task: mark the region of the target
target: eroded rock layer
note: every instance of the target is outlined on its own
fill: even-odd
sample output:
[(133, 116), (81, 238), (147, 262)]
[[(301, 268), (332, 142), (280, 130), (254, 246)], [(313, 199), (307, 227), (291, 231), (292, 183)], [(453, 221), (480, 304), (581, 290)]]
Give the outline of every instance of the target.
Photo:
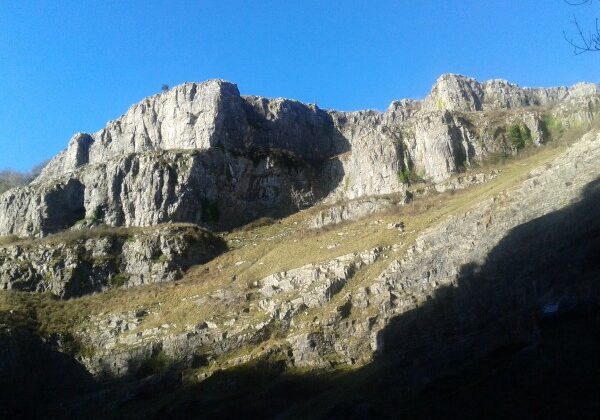
[[(352, 364), (370, 362), (374, 354), (419, 352), (419, 359), (459, 360), (464, 351), (476, 356), (515, 338), (528, 341), (531, 325), (527, 326), (531, 311), (538, 311), (545, 305), (569, 299), (570, 278), (598, 264), (595, 253), (598, 248), (598, 180), (600, 176), (600, 138), (596, 132), (585, 137), (552, 162), (534, 170), (512, 189), (490, 197), (462, 213), (446, 218), (423, 232), (399, 259), (384, 261), (391, 249), (378, 247), (272, 274), (255, 282), (242, 300), (234, 282), (206, 295), (187, 298), (191, 307), (203, 308), (214, 305), (206, 321), (186, 326), (167, 324), (151, 328), (143, 328), (144, 321), (156, 315), (150, 307), (141, 312), (112, 313), (88, 319), (78, 333), (79, 339), (93, 347), (92, 355), (80, 359), (94, 375), (125, 376), (158, 353), (193, 367), (196, 359), (202, 357), (210, 374), (210, 361), (222, 356), (221, 366), (234, 366), (273, 352), (285, 354), (289, 364), (300, 367), (329, 368), (332, 362)], [(380, 270), (356, 283), (355, 276), (381, 261), (385, 262)], [(265, 350), (244, 353), (236, 358), (236, 351), (247, 347)], [(574, 266), (565, 272), (564, 259), (570, 259)], [(515, 325), (525, 325), (522, 331), (511, 331)], [(230, 308), (241, 308), (234, 315)], [(448, 351), (442, 357), (435, 352)]]
[(92, 234), (82, 231), (76, 231), (39, 241), (23, 241), (0, 248), (0, 289), (26, 291), (49, 292), (64, 299), (104, 290), (110, 287), (134, 286), (178, 279), (188, 267), (208, 261), (223, 250), (225, 245), (210, 233), (192, 225), (162, 225), (157, 227), (130, 230), (106, 229), (94, 230)]
[(95, 134), (75, 134), (67, 149), (52, 160), (32, 185), (11, 190), (0, 196), (0, 235), (42, 236), (69, 228), (82, 219), (95, 218), (109, 226), (149, 226), (171, 220), (194, 223), (213, 229), (228, 229), (263, 216), (282, 216), (324, 200), (329, 202), (403, 191), (408, 179), (422, 178), (438, 183), (491, 155), (513, 153), (522, 145), (509, 137), (510, 126), (520, 127), (524, 143), (544, 144), (557, 129), (587, 126), (598, 111), (600, 102), (595, 84), (580, 84), (571, 88), (529, 89), (496, 80), (483, 83), (462, 76), (444, 75), (437, 81), (430, 94), (422, 101), (406, 100), (393, 102), (386, 112), (367, 111), (351, 112), (326, 111), (291, 100), (241, 96), (235, 84), (218, 80), (184, 84), (164, 93), (147, 98)]

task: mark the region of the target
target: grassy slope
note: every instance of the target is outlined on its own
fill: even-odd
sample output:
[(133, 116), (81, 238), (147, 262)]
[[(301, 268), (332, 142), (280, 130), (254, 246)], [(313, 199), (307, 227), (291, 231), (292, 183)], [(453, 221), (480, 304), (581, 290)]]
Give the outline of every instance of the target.
[[(480, 201), (500, 193), (524, 180), (531, 169), (546, 164), (563, 151), (565, 145), (553, 144), (528, 155), (524, 154), (500, 168), (503, 173), (491, 182), (454, 193), (437, 194), (419, 199), (396, 212), (388, 212), (361, 221), (346, 223), (319, 230), (308, 230), (305, 224), (319, 209), (306, 210), (269, 225), (237, 230), (223, 235), (231, 250), (208, 263), (191, 269), (183, 280), (174, 283), (150, 285), (131, 289), (116, 289), (103, 293), (65, 301), (57, 300), (48, 295), (7, 292), (0, 293), (0, 313), (16, 309), (12, 315), (27, 307), (28, 317), (36, 317), (42, 333), (66, 332), (76, 328), (87, 316), (100, 313), (129, 311), (141, 308), (153, 308), (158, 314), (144, 320), (142, 327), (151, 327), (167, 323), (175, 324), (179, 328), (208, 319), (222, 319), (246, 304), (241, 300), (225, 307), (207, 304), (200, 308), (190, 300), (183, 299), (193, 296), (202, 296), (224, 288), (231, 289), (233, 295), (243, 297), (253, 282), (273, 273), (315, 262), (327, 261), (341, 255), (381, 246), (401, 245), (373, 265), (359, 272), (347, 287), (353, 287), (381, 272), (389, 262), (385, 257), (398, 257), (423, 230), (448, 216), (465, 210)], [(404, 221), (406, 228), (404, 234), (387, 227), (388, 222)], [(334, 299), (324, 309), (335, 308), (338, 302)]]

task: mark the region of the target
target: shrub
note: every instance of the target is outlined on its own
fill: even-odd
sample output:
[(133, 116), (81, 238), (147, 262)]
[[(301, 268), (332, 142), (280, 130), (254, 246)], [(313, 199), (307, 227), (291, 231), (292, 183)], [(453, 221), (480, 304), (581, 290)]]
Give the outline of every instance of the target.
[(120, 287), (126, 284), (129, 279), (128, 275), (123, 273), (119, 273), (111, 278), (110, 283), (111, 287)]
[(518, 150), (524, 147), (532, 141), (531, 137), (531, 133), (527, 126), (523, 124), (514, 124), (507, 127), (506, 132), (507, 137), (513, 146)]
[(561, 121), (557, 118), (552, 115), (547, 114), (542, 117), (541, 123), (541, 127), (542, 131), (552, 139), (556, 139), (561, 137), (565, 130), (563, 125)]
[(169, 257), (163, 253), (161, 252), (154, 255), (153, 254), (152, 261), (156, 263), (161, 263), (163, 264), (169, 261)]
[(410, 182), (410, 174), (408, 169), (403, 169), (405, 170), (401, 170), (398, 175), (399, 181), (403, 184), (409, 184)]
[(423, 181), (423, 177), (419, 175), (413, 170), (411, 170), (407, 168), (400, 170), (398, 174), (398, 178), (401, 183), (407, 185), (414, 183), (422, 182)]
[(148, 358), (143, 360), (137, 372), (137, 376), (140, 378), (156, 374), (161, 374), (165, 372), (169, 366), (171, 361), (166, 355), (163, 351), (159, 351)]

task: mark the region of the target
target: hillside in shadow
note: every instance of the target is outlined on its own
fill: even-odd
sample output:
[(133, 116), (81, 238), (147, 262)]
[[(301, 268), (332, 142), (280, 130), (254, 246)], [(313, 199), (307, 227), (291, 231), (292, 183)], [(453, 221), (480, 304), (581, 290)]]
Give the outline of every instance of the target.
[(81, 365), (68, 355), (60, 352), (45, 343), (28, 329), (21, 328), (9, 331), (0, 331), (0, 418), (8, 419), (35, 418), (57, 418), (58, 414), (52, 414), (62, 412), (61, 407), (64, 402), (73, 396), (86, 394), (98, 388), (91, 374)]
[[(199, 386), (148, 400), (146, 407), (158, 418), (214, 418), (230, 416), (272, 418), (447, 418), (568, 417), (595, 418), (600, 409), (598, 390), (600, 386), (600, 252), (600, 179), (587, 186), (579, 201), (563, 209), (528, 222), (513, 229), (495, 246), (481, 266), (469, 264), (462, 267), (457, 287), (441, 287), (425, 305), (395, 318), (380, 334), (386, 349), (369, 365), (351, 373), (328, 373), (298, 376), (286, 373), (282, 365), (266, 360), (253, 365), (219, 373)], [(135, 417), (139, 402), (131, 401), (120, 408), (122, 415)]]
[[(562, 418), (566, 417), (595, 418), (600, 410), (600, 268), (600, 179), (589, 184), (579, 200), (567, 207), (514, 228), (493, 248), (482, 265), (467, 264), (461, 268), (457, 286), (439, 288), (433, 298), (420, 307), (396, 317), (380, 334), (384, 349), (371, 364), (354, 371), (294, 375), (286, 372), (284, 360), (265, 360), (218, 373), (199, 385), (184, 388), (173, 375), (133, 389), (122, 383), (102, 384), (102, 393), (83, 387), (66, 399), (56, 398), (50, 411), (55, 417), (128, 418), (339, 418), (516, 418), (531, 417)], [(87, 383), (87, 379), (65, 370), (51, 380)], [(26, 389), (15, 396), (15, 401), (36, 393)], [(34, 397), (19, 402), (25, 405), (38, 403)], [(54, 369), (57, 365), (49, 363), (45, 369)]]

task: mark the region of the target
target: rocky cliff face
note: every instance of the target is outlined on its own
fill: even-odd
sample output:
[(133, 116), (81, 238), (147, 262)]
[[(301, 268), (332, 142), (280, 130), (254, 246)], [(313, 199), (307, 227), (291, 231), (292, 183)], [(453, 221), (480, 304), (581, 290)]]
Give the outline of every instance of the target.
[[(371, 361), (374, 356), (392, 352), (403, 355), (419, 352), (415, 359), (458, 360), (465, 351), (472, 355), (481, 354), (515, 338), (509, 331), (516, 325), (527, 324), (531, 311), (539, 311), (547, 304), (568, 299), (571, 275), (596, 263), (597, 240), (583, 240), (598, 233), (597, 181), (600, 176), (600, 137), (597, 133), (587, 136), (554, 161), (532, 171), (512, 189), (492, 196), (463, 212), (444, 219), (427, 229), (397, 258), (389, 259), (402, 244), (365, 250), (275, 273), (253, 282), (249, 291), (241, 292), (236, 284), (225, 285), (207, 295), (187, 297), (193, 308), (213, 307), (206, 321), (183, 326), (166, 323), (149, 329), (143, 324), (158, 315), (156, 308), (119, 313), (107, 313), (85, 319), (77, 333), (78, 339), (90, 347), (80, 361), (95, 375), (122, 376), (135, 372), (147, 361), (160, 356), (209, 373), (215, 359), (224, 359), (219, 366), (234, 366), (274, 352), (284, 354), (290, 365), (307, 368), (327, 368), (339, 363), (351, 365)], [(546, 276), (539, 276), (548, 264), (558, 264), (558, 250), (574, 260), (573, 271), (545, 271)], [(361, 271), (372, 274), (357, 281)], [(399, 240), (403, 241), (405, 228), (401, 225)], [(542, 248), (539, 241), (550, 244), (550, 248)], [(526, 329), (513, 334), (530, 334)], [(439, 356), (440, 348), (449, 353)], [(249, 347), (257, 350), (244, 352)]]
[(209, 232), (204, 231), (193, 225), (164, 225), (151, 228), (128, 230), (102, 229), (94, 230), (92, 234), (82, 231), (59, 235), (43, 241), (23, 241), (0, 248), (0, 289), (36, 292), (49, 292), (58, 297), (69, 298), (104, 290), (110, 287), (128, 287), (178, 279), (187, 268), (210, 260), (224, 249), (224, 245)]
[(181, 85), (167, 92), (147, 98), (95, 134), (75, 134), (67, 149), (51, 161), (31, 186), (11, 190), (0, 196), (0, 235), (42, 236), (72, 227), (79, 220), (95, 217), (109, 226), (149, 226), (171, 220), (198, 224), (213, 229), (228, 229), (262, 216), (282, 216), (322, 201), (332, 202), (405, 190), (405, 185), (399, 174), (413, 174), (437, 183), (494, 153), (512, 153), (515, 149), (506, 137), (507, 126), (516, 124), (526, 126), (534, 144), (543, 144), (550, 135), (547, 120), (557, 121), (563, 127), (589, 124), (598, 109), (600, 101), (594, 85), (581, 84), (572, 88), (524, 89), (503, 81), (478, 82), (461, 76), (445, 75), (439, 79), (424, 101), (398, 100), (384, 113), (372, 111), (350, 112), (327, 111), (292, 100), (241, 96), (235, 85), (219, 80)]
[[(257, 360), (276, 360), (278, 368), (319, 369), (364, 365), (388, 357), (401, 368), (401, 392), (412, 393), (448, 366), (515, 342), (536, 345), (532, 316), (580, 298), (599, 303), (593, 282), (598, 272), (600, 134), (592, 123), (600, 109), (600, 98), (594, 85), (582, 84), (571, 88), (526, 89), (498, 80), (481, 83), (462, 76), (444, 75), (423, 101), (396, 101), (384, 112), (367, 111), (351, 112), (327, 111), (291, 100), (240, 96), (236, 86), (222, 81), (183, 85), (145, 100), (95, 134), (77, 134), (31, 185), (11, 189), (0, 196), (0, 327), (0, 385), (18, 383), (33, 396), (38, 392), (20, 373), (30, 354), (52, 365), (50, 381), (67, 366), (76, 380), (100, 386), (131, 387), (122, 395), (100, 392), (87, 397), (103, 407), (144, 393), (153, 380), (174, 371), (177, 381), (201, 382), (226, 369)], [(471, 168), (489, 158), (514, 154), (527, 144), (529, 152), (502, 166)], [(256, 223), (228, 232), (210, 232), (235, 228), (260, 218)]]

